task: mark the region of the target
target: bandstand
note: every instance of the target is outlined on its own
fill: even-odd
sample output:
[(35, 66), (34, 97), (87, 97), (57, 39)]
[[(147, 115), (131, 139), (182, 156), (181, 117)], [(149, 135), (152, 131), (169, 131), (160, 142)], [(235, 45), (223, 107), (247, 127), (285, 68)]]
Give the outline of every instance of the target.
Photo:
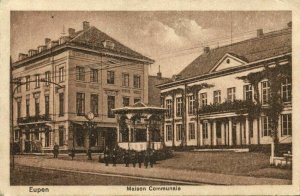
[(165, 109), (163, 108), (152, 106), (148, 106), (143, 103), (139, 102), (131, 106), (121, 108), (117, 108), (113, 110), (117, 117), (118, 124), (117, 127), (117, 143), (120, 148), (133, 150), (140, 151), (146, 150), (148, 148), (155, 149), (155, 150), (163, 148), (164, 135), (163, 128), (163, 120)]

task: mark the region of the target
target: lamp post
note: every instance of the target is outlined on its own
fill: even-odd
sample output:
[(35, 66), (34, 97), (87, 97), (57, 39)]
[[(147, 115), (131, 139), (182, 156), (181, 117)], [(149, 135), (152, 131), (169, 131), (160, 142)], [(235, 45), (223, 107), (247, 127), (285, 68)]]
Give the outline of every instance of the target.
[(93, 124), (92, 120), (93, 120), (95, 116), (93, 112), (88, 112), (85, 116), (88, 121), (87, 123), (88, 133), (88, 139), (89, 137), (88, 144), (88, 148), (87, 152), (88, 160), (92, 160), (91, 145), (91, 133), (93, 128)]

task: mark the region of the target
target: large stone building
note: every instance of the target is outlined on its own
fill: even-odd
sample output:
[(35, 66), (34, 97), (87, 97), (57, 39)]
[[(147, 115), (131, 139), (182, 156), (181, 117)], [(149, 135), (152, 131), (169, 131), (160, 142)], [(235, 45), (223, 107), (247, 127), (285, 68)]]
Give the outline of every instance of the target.
[(203, 53), (177, 75), (173, 81), (162, 84), (158, 86), (161, 90), (162, 104), (168, 111), (164, 121), (164, 141), (166, 146), (196, 146), (200, 147), (211, 146), (235, 146), (255, 144), (270, 144), (274, 138), (281, 143), (292, 143), (292, 90), (291, 69), (292, 65), (291, 56), (292, 49), (291, 32), (291, 23), (284, 29), (266, 33), (261, 29), (257, 31), (257, 37), (212, 49), (205, 47)]
[[(13, 63), (13, 78), (15, 91), (13, 97), (13, 114), (14, 140), (20, 144), (22, 151), (29, 152), (34, 151), (51, 150), (56, 142), (62, 150), (68, 150), (74, 146), (76, 150), (85, 150), (90, 144), (94, 150), (101, 149), (105, 146), (115, 146), (116, 138), (116, 119), (112, 109), (133, 104), (140, 101), (148, 104), (148, 66), (154, 61), (130, 49), (85, 21), (82, 30), (68, 29), (68, 35), (52, 41), (46, 38), (44, 43), (35, 49), (28, 50), (28, 54), (19, 54), (19, 60)], [(92, 112), (95, 117), (89, 124), (86, 116), (87, 112)]]

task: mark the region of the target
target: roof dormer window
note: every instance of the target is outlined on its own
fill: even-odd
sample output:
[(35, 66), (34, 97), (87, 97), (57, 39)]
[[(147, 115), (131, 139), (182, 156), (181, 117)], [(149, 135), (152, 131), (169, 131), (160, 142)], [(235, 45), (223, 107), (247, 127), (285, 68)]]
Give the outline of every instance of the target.
[(103, 43), (104, 48), (113, 49), (114, 49), (115, 45), (112, 41), (108, 40), (105, 40)]

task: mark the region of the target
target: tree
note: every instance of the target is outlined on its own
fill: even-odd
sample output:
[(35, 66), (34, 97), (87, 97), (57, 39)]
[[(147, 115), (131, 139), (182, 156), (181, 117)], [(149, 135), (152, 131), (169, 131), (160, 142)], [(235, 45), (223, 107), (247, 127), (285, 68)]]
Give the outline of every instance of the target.
[(278, 133), (278, 123), (283, 107), (283, 103), (281, 97), (281, 85), (287, 78), (291, 78), (292, 73), (292, 69), (290, 60), (288, 64), (280, 65), (277, 61), (275, 66), (269, 67), (271, 66), (266, 66), (262, 71), (258, 72), (252, 72), (245, 76), (239, 77), (237, 78), (249, 83), (253, 86), (254, 90), (254, 97), (255, 101), (261, 105), (259, 97), (259, 89), (258, 85), (263, 79), (267, 79), (270, 87), (270, 91), (268, 103), (268, 107), (261, 107), (261, 111), (265, 113), (268, 117), (270, 119), (269, 122), (271, 129), (271, 134), (275, 147), (275, 155), (278, 155), (278, 146), (279, 142)]

